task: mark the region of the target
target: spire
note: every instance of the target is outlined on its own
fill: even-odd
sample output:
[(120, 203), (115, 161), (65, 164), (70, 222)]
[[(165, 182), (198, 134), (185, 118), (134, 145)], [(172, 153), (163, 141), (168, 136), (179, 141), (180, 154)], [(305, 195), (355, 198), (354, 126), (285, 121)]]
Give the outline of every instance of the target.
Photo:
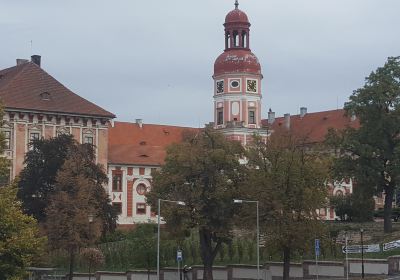
[(235, 0), (235, 8), (237, 11), (239, 4), (238, 0)]

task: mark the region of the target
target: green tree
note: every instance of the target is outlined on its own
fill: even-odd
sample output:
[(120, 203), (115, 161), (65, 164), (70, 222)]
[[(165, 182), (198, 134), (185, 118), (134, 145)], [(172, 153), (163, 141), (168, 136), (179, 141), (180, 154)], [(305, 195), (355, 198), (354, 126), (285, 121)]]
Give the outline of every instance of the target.
[(228, 242), (231, 238), (231, 232), (234, 215), (238, 208), (231, 203), (236, 198), (243, 183), (245, 171), (245, 167), (239, 163), (239, 159), (243, 157), (244, 151), (239, 142), (226, 140), (224, 136), (211, 129), (207, 128), (195, 135), (187, 136), (184, 142), (170, 146), (167, 150), (167, 155), (161, 171), (154, 174), (152, 191), (148, 193), (147, 198), (153, 209), (157, 209), (157, 199), (163, 199), (176, 200), (185, 202), (186, 206), (178, 206), (165, 203), (162, 207), (162, 215), (166, 222), (168, 227), (177, 227), (189, 233), (189, 229), (197, 229), (199, 236), (201, 257), (204, 267), (203, 280), (213, 280), (212, 268), (214, 260), (222, 244)]
[[(260, 200), (260, 209), (261, 229), (264, 233), (269, 244), (283, 251), (283, 259), (284, 263), (283, 278), (289, 280), (290, 259), (293, 254), (305, 249), (311, 245), (313, 239), (320, 236), (323, 231), (323, 226), (318, 217), (316, 210), (325, 207), (326, 201), (326, 187), (325, 183), (329, 176), (326, 160), (324, 155), (304, 145), (306, 139), (299, 139), (284, 130), (274, 132), (266, 143), (256, 136), (253, 146), (249, 150), (249, 160), (250, 174), (249, 183), (246, 193), (250, 200)], [(250, 221), (250, 217), (245, 220)]]
[(63, 164), (70, 150), (76, 143), (71, 135), (66, 135), (62, 134), (56, 138), (35, 140), (30, 143), (31, 150), (26, 153), (25, 160), (25, 167), (20, 174), (18, 197), (22, 200), (24, 209), (27, 214), (32, 215), (40, 222), (45, 221), (45, 209), (50, 203), (50, 198), (54, 193), (57, 173)]
[(20, 200), (18, 202), (16, 195), (17, 191), (16, 187), (8, 186), (6, 187), (0, 187), (0, 280), (20, 279), (25, 273), (25, 268), (32, 264), (35, 259), (43, 249), (43, 248), (46, 239), (39, 237), (39, 234), (36, 220), (22, 212)]
[[(64, 249), (68, 251), (70, 256), (69, 278), (72, 279), (74, 263), (74, 257), (79, 248), (86, 247), (91, 244), (100, 237), (108, 216), (104, 216), (104, 204), (110, 205), (108, 196), (103, 186), (106, 182), (107, 178), (101, 166), (94, 163), (95, 157), (93, 146), (86, 144), (82, 145), (76, 145), (70, 152), (62, 167), (57, 174), (54, 193), (50, 199), (50, 204), (46, 209), (46, 219), (45, 226), (48, 236), (50, 246), (54, 249)], [(93, 220), (91, 223), (88, 216), (93, 216)], [(115, 213), (114, 216), (113, 214), (115, 224)]]
[(155, 224), (139, 224), (133, 231), (128, 234), (127, 238), (133, 243), (133, 247), (135, 251), (133, 257), (135, 267), (139, 268), (143, 268), (147, 269), (148, 275), (148, 280), (150, 277), (150, 269), (156, 267), (157, 257), (157, 237), (156, 233), (157, 227)]
[(400, 176), (400, 75), (400, 57), (390, 57), (382, 68), (380, 67), (369, 75), (364, 86), (354, 91), (350, 97), (350, 101), (345, 104), (345, 110), (349, 116), (356, 115), (360, 125), (359, 129), (349, 128), (339, 132), (330, 131), (328, 141), (336, 150), (338, 157), (335, 163), (335, 174), (337, 178), (348, 176), (353, 177), (364, 199), (370, 200), (374, 194), (385, 192), (384, 219), (384, 231), (389, 233), (392, 229), (391, 213), (395, 187), (397, 187)]

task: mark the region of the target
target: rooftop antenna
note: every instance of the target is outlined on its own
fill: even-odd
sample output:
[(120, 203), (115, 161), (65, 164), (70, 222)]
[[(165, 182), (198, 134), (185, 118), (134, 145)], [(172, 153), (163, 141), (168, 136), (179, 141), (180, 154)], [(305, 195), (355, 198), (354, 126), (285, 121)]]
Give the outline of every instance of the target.
[(238, 9), (239, 4), (238, 0), (235, 0), (235, 9)]

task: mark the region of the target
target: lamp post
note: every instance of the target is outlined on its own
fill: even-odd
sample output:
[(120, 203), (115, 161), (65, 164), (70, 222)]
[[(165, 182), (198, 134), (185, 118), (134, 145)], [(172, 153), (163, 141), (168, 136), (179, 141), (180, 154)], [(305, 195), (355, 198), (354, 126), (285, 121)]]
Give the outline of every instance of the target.
[(260, 245), (259, 226), (259, 201), (244, 200), (238, 199), (234, 199), (233, 202), (236, 203), (240, 204), (247, 203), (255, 203), (256, 205), (256, 214), (257, 222), (256, 220), (257, 242), (257, 280), (261, 279), (260, 278)]
[[(91, 243), (91, 225), (94, 219), (94, 215), (92, 214), (88, 214), (89, 229), (89, 233), (88, 235), (89, 239), (89, 243)], [(91, 260), (89, 255), (89, 280), (91, 280)]]
[(364, 279), (364, 250), (363, 235), (364, 231), (361, 227), (360, 231), (361, 243), (361, 251), (362, 267), (362, 279)]
[(157, 240), (157, 280), (160, 280), (160, 225), (161, 219), (160, 221), (161, 215), (160, 209), (161, 207), (161, 202), (167, 202), (172, 203), (183, 206), (187, 205), (185, 203), (185, 202), (180, 201), (166, 200), (162, 199), (158, 199), (158, 221)]

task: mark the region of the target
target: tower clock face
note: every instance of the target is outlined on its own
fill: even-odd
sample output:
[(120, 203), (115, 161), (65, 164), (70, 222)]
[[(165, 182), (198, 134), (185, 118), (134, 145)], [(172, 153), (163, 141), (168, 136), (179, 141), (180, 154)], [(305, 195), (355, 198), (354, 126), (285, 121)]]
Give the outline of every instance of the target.
[(256, 93), (257, 91), (257, 80), (247, 80), (247, 90), (248, 92), (252, 92)]
[(224, 91), (224, 81), (217, 81), (216, 83), (216, 87), (217, 93), (223, 93)]

